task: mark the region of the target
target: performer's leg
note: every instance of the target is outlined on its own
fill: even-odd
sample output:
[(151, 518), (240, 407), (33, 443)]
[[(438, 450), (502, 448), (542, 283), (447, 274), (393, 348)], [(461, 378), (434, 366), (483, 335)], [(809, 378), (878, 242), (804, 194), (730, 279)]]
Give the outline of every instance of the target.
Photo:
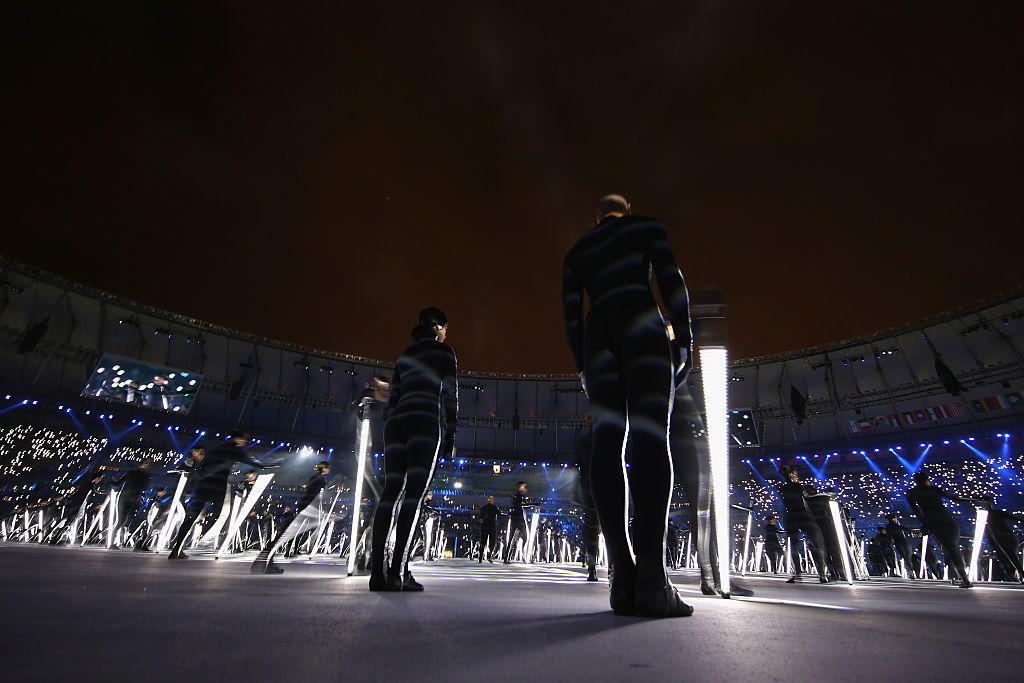
[[(193, 493), (185, 507), (185, 516), (171, 545), (171, 552), (168, 559), (183, 559), (187, 557), (181, 551), (189, 532), (208, 502), (217, 496), (216, 492), (198, 490)], [(221, 499), (224, 493), (220, 493)]]
[[(404, 432), (396, 420), (390, 420), (385, 427), (385, 483), (375, 511), (372, 526), (371, 555), (371, 590), (383, 590), (385, 577), (385, 559), (387, 539), (390, 532), (394, 507), (405, 483), (407, 452)], [(387, 589), (400, 590), (400, 587), (391, 586)]]
[(422, 586), (413, 581), (407, 571), (411, 548), (411, 532), (417, 521), (421, 507), (423, 495), (432, 476), (440, 444), (439, 428), (434, 422), (431, 433), (423, 430), (411, 438), (407, 446), (409, 467), (406, 474), (405, 491), (399, 512), (396, 530), (395, 550), (391, 562), (391, 573), (396, 576), (405, 568), (405, 583), (402, 590), (422, 590)]

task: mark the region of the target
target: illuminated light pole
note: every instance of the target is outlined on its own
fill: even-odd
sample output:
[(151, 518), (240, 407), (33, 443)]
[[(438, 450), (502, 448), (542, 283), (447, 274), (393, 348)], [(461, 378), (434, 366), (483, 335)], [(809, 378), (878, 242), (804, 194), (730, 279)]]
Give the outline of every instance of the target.
[(918, 578), (923, 580), (926, 576), (926, 569), (927, 565), (926, 560), (928, 547), (929, 535), (927, 534), (922, 534), (921, 549), (921, 560), (919, 565)]
[(747, 515), (743, 546), (741, 556), (739, 571), (741, 576), (746, 574), (748, 559), (750, 555), (750, 543), (753, 519), (753, 510), (737, 505), (731, 506), (740, 510), (746, 511)]
[(321, 543), (321, 538), (326, 530), (325, 553), (329, 553), (330, 541), (333, 533), (334, 523), (333, 516), (337, 501), (340, 496), (341, 491), (340, 487), (334, 498), (330, 507), (327, 515), (321, 522), (316, 537), (317, 539), (313, 546), (310, 554), (312, 555), (316, 553)]
[(970, 563), (968, 569), (968, 580), (973, 582), (977, 580), (977, 573), (982, 541), (984, 537), (984, 533), (988, 515), (988, 509), (979, 507), (976, 510), (976, 519), (971, 554)]
[(531, 562), (533, 556), (534, 544), (536, 537), (536, 532), (540, 516), (538, 511), (531, 514), (532, 516), (531, 523), (528, 535), (528, 540), (524, 552), (524, 562), (529, 563)]
[(705, 402), (710, 463), (712, 497), (715, 514), (715, 534), (722, 595), (729, 598), (730, 584), (729, 579), (730, 565), (728, 454), (728, 401), (727, 350), (722, 346), (702, 346), (699, 351)]
[(175, 521), (179, 515), (179, 510), (183, 519), (184, 515), (184, 510), (181, 502), (181, 498), (187, 481), (187, 473), (182, 472), (179, 477), (174, 496), (170, 508), (167, 520), (162, 528), (157, 546), (157, 552), (164, 550), (170, 538), (170, 534), (174, 527)]
[(226, 553), (229, 546), (242, 523), (247, 517), (274, 476), (273, 472), (259, 475), (258, 476), (244, 502), (239, 506), (233, 506), (233, 513), (230, 525), (224, 541), (218, 551), (216, 557), (217, 558)]
[(356, 556), (359, 533), (359, 521), (363, 481), (365, 474), (365, 463), (369, 442), (369, 432), (370, 426), (369, 413), (366, 409), (372, 398), (368, 397), (361, 400), (359, 406), (359, 418), (360, 426), (357, 453), (357, 474), (354, 489), (354, 496), (352, 510), (352, 521), (347, 572), (348, 576), (352, 576), (355, 571)]
[(111, 548), (113, 544), (114, 529), (117, 517), (116, 502), (118, 493), (111, 489), (108, 502), (108, 522), (106, 547)]
[(764, 546), (764, 541), (757, 541), (755, 544), (755, 548), (754, 553), (755, 557), (754, 564), (755, 568), (754, 571), (760, 572), (761, 562), (763, 556)]
[(832, 523), (838, 544), (838, 546), (842, 549), (841, 556), (843, 568), (848, 584), (853, 584), (853, 578), (850, 560), (850, 547), (847, 539), (839, 505), (837, 501), (830, 499), (828, 505)]

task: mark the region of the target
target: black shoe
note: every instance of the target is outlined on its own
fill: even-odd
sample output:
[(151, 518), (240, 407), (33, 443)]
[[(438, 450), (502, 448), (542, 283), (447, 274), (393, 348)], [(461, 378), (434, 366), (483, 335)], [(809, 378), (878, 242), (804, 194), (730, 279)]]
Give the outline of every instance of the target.
[(482, 564), (483, 558), (481, 557), (478, 561), (479, 564)]
[(188, 555), (180, 551), (176, 553), (173, 552), (169, 555), (168, 560), (184, 560), (188, 559)]
[(267, 564), (264, 573), (269, 574), (283, 574), (284, 570), (274, 563), (271, 559)]
[(703, 595), (710, 596), (717, 595), (718, 591), (702, 578), (700, 582), (700, 590)]
[(751, 597), (754, 595), (754, 591), (738, 584), (734, 582), (730, 582), (730, 595), (740, 597)]
[(266, 573), (267, 568), (267, 564), (264, 560), (257, 559), (250, 565), (250, 574), (262, 574)]
[(591, 582), (598, 582), (598, 577), (596, 572), (596, 568), (590, 568), (588, 574), (586, 581)]
[(824, 576), (820, 576), (818, 581), (822, 584), (826, 584), (830, 582), (828, 578)]
[(490, 557), (488, 557), (487, 560), (489, 563), (493, 564), (494, 560)]
[(614, 613), (618, 615), (636, 615), (636, 591), (637, 571), (635, 565), (621, 563), (621, 566), (610, 565), (608, 574), (609, 582), (609, 597), (610, 605)]
[(369, 582), (369, 591), (380, 591), (397, 592), (402, 590), (402, 581), (396, 576), (391, 575), (371, 574)]
[(798, 578), (798, 576), (792, 576), (785, 582), (788, 584), (792, 584), (796, 582)]
[(969, 580), (965, 579), (959, 584), (960, 589), (961, 588), (973, 588), (973, 585)]
[(681, 600), (675, 588), (670, 583), (659, 589), (652, 589), (638, 588), (636, 592), (636, 614), (643, 617), (658, 618), (689, 617), (693, 612), (693, 608)]
[(401, 591), (417, 592), (421, 592), (425, 589), (420, 583), (416, 581), (410, 572), (406, 571), (403, 577)]
[(512, 564), (511, 561), (507, 560), (506, 559), (503, 563), (503, 564), (508, 565)]

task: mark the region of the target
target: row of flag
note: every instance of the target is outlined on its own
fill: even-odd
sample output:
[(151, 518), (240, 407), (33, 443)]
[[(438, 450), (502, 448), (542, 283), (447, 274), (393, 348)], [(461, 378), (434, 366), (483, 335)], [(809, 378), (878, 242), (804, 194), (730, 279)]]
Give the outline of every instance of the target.
[[(880, 426), (890, 426), (897, 427), (925, 422), (967, 417), (970, 415), (969, 409), (960, 402), (950, 405), (944, 405), (904, 412), (849, 420), (848, 424), (852, 434), (870, 430)], [(1010, 393), (977, 399), (971, 401), (971, 408), (975, 413), (1001, 410), (1024, 405), (1024, 396), (1019, 392), (1008, 392)]]

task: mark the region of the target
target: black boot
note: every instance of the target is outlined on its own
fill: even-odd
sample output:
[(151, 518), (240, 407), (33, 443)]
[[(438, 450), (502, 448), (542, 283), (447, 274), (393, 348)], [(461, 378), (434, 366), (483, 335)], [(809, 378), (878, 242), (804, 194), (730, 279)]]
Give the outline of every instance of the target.
[(389, 574), (377, 573), (371, 573), (369, 581), (369, 591), (378, 591), (397, 592), (402, 590), (402, 580), (397, 576)]
[(683, 602), (667, 577), (662, 557), (652, 558), (638, 557), (636, 569), (636, 582), (635, 601), (636, 615), (655, 618), (687, 617), (693, 613), (692, 607)]
[(410, 572), (407, 569), (404, 573), (402, 581), (402, 590), (412, 592), (422, 592), (425, 588), (420, 583), (416, 581)]
[(168, 560), (184, 560), (188, 559), (188, 555), (180, 551), (174, 551), (169, 555)]
[(629, 561), (612, 562), (608, 569), (610, 605), (614, 613), (618, 615), (636, 615), (636, 566)]
[(595, 566), (590, 566), (588, 571), (587, 582), (597, 582), (598, 578)]
[(266, 573), (267, 565), (266, 561), (259, 558), (256, 558), (250, 567), (250, 574), (262, 574)]
[(266, 564), (265, 574), (283, 574), (284, 570), (274, 563), (272, 559)]

